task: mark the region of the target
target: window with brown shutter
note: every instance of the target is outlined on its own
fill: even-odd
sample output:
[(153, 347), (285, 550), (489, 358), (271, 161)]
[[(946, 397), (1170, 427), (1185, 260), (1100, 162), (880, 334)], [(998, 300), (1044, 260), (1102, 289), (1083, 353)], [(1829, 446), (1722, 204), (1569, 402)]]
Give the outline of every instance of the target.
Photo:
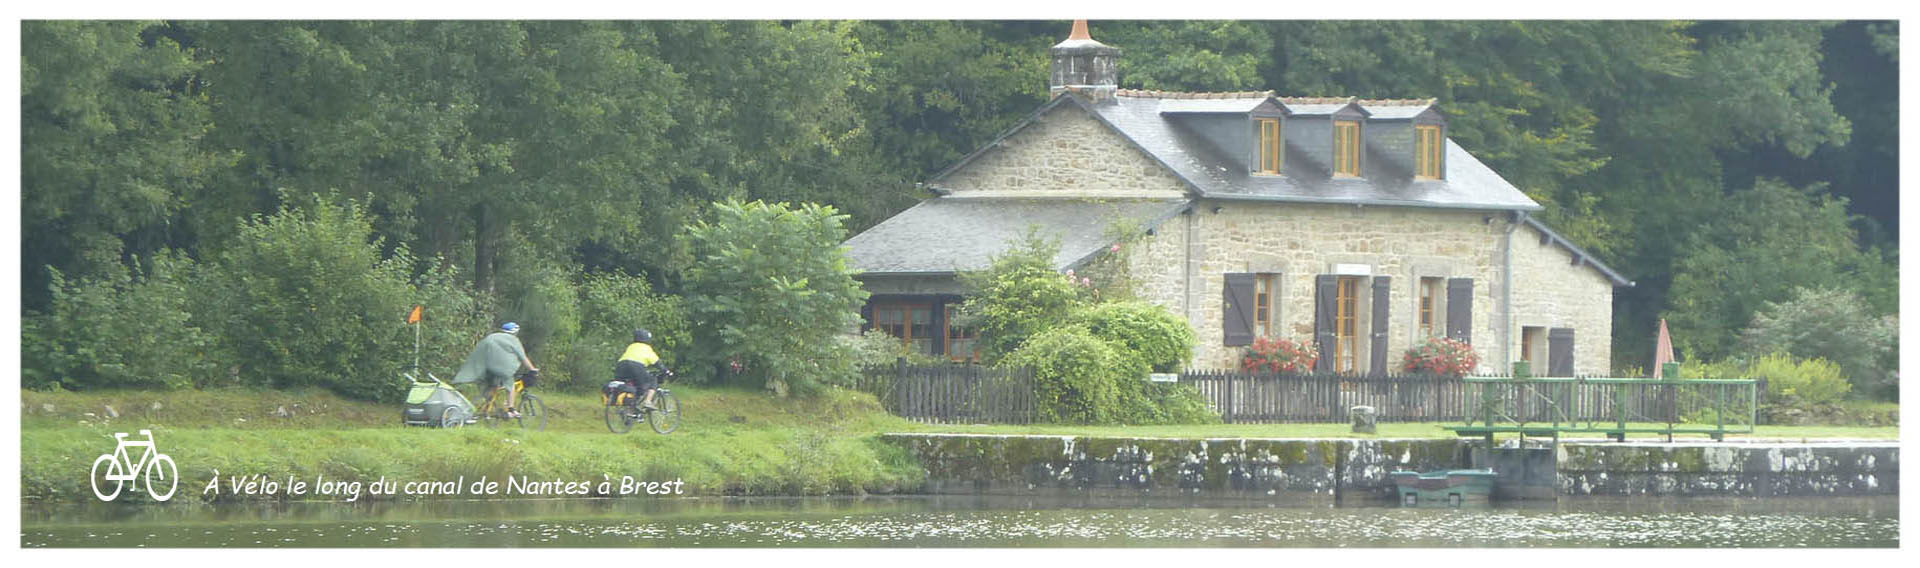
[(1387, 354), (1389, 325), (1391, 280), (1389, 276), (1375, 276), (1373, 280), (1373, 294), (1371, 304), (1371, 327), (1369, 337), (1370, 344), (1369, 355), (1369, 371), (1376, 373), (1384, 372), (1387, 368)]
[(1255, 295), (1255, 275), (1246, 273), (1230, 273), (1223, 276), (1223, 316), (1222, 320), (1223, 342), (1224, 346), (1243, 346), (1253, 343), (1254, 308), (1256, 304)]
[(1574, 356), (1574, 328), (1553, 328), (1548, 331), (1547, 349), (1549, 376), (1558, 377), (1571, 377), (1575, 375)]
[(1335, 302), (1335, 350), (1336, 362), (1334, 370), (1339, 373), (1351, 373), (1357, 371), (1357, 360), (1359, 337), (1357, 333), (1358, 305), (1360, 277), (1341, 276), (1338, 281)]
[(1441, 335), (1441, 326), (1436, 313), (1443, 293), (1444, 279), (1435, 277), (1420, 278), (1418, 288), (1419, 299), (1417, 319), (1420, 340)]
[(1446, 333), (1449, 338), (1471, 344), (1472, 320), (1473, 278), (1453, 278), (1448, 280), (1448, 286), (1446, 303), (1447, 319)]
[(1264, 273), (1254, 275), (1254, 303), (1252, 332), (1257, 337), (1273, 337), (1272, 323), (1273, 307), (1275, 296), (1275, 274)]

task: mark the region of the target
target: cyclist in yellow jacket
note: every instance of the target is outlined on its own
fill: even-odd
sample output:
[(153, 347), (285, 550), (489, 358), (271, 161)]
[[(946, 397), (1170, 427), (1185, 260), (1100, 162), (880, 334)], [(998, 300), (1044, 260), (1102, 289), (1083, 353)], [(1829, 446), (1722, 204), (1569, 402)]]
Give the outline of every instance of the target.
[[(652, 409), (655, 390), (658, 386), (658, 381), (648, 369), (649, 366), (659, 363), (660, 357), (649, 344), (652, 338), (651, 332), (644, 329), (635, 329), (633, 337), (634, 341), (625, 350), (616, 363), (615, 378), (635, 385), (638, 390), (644, 394), (641, 404), (641, 408)], [(671, 371), (662, 366), (662, 370), (670, 375)]]

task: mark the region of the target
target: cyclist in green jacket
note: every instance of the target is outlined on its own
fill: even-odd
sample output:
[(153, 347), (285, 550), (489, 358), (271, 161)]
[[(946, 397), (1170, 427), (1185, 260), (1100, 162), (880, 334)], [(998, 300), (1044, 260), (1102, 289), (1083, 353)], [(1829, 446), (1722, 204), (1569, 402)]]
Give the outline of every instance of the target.
[(523, 364), (527, 370), (538, 372), (537, 368), (528, 356), (516, 333), (521, 328), (515, 322), (505, 322), (499, 331), (488, 335), (477, 344), (456, 374), (453, 383), (458, 384), (480, 381), (482, 390), (490, 399), (502, 388), (510, 389), (506, 410), (508, 419), (516, 419), (521, 417), (516, 408), (520, 392), (514, 386), (514, 375)]

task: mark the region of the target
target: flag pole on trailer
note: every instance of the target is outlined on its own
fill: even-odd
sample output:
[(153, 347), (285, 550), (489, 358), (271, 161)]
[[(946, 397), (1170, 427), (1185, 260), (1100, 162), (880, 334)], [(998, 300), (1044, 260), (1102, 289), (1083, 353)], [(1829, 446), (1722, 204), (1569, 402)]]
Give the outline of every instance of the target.
[(424, 318), (424, 305), (416, 305), (409, 313), (406, 320), (407, 324), (414, 326), (416, 331), (416, 336), (413, 368), (419, 368), (419, 358), (422, 328), (419, 324)]

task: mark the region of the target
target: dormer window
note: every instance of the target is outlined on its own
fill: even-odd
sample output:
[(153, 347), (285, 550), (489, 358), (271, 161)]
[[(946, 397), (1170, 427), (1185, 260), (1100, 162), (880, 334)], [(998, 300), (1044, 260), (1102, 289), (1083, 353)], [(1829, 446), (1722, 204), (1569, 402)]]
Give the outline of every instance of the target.
[(1416, 141), (1416, 179), (1438, 180), (1442, 178), (1442, 151), (1443, 145), (1440, 125), (1415, 125)]
[(1258, 173), (1273, 175), (1279, 174), (1283, 166), (1282, 160), (1284, 155), (1280, 120), (1272, 118), (1262, 118), (1257, 120), (1260, 136)]
[(1336, 121), (1334, 123), (1334, 163), (1333, 172), (1335, 176), (1346, 176), (1357, 177), (1361, 175), (1361, 132), (1359, 123), (1355, 121)]

